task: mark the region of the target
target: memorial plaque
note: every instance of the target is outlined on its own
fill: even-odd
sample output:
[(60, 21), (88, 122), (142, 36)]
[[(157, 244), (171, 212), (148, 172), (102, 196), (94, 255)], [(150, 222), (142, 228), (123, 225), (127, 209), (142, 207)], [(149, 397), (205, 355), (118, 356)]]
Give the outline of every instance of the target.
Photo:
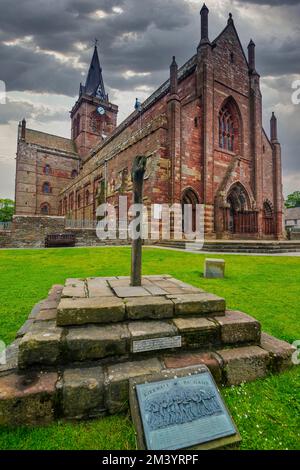
[(205, 443), (218, 442), (212, 444), (211, 448), (238, 441), (240, 440), (238, 432), (222, 399), (215, 383), (209, 371), (206, 367), (203, 372), (198, 372), (184, 376), (143, 383), (136, 383), (135, 388), (139, 412), (140, 427), (143, 431), (143, 440), (145, 447), (149, 450), (174, 450), (195, 447)]
[(167, 337), (151, 338), (151, 339), (132, 341), (132, 353), (142, 352), (165, 349), (181, 347), (182, 343), (181, 340), (181, 336), (170, 336), (172, 337)]

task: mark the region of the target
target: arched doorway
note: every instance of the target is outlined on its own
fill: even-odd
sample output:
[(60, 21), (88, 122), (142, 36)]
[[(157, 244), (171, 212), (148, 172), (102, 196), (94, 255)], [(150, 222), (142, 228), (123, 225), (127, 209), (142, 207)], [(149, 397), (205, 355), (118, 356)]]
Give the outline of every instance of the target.
[(258, 216), (257, 211), (251, 210), (250, 198), (244, 186), (238, 182), (233, 185), (228, 192), (226, 200), (227, 204), (227, 208), (224, 215), (225, 219), (224, 224), (226, 231), (232, 234), (240, 234), (238, 235), (256, 233), (258, 229)]
[[(187, 188), (183, 193), (181, 200), (182, 208), (182, 219), (183, 229), (186, 233), (189, 232), (195, 232), (197, 228), (196, 224), (196, 220), (197, 206), (199, 204), (199, 200), (198, 196), (195, 191), (191, 188)], [(185, 205), (190, 205), (191, 207), (191, 220), (187, 220), (187, 222), (185, 226), (184, 224), (185, 220), (184, 215), (184, 209)]]
[(266, 235), (274, 235), (274, 214), (272, 205), (269, 201), (265, 201), (263, 205), (263, 233)]

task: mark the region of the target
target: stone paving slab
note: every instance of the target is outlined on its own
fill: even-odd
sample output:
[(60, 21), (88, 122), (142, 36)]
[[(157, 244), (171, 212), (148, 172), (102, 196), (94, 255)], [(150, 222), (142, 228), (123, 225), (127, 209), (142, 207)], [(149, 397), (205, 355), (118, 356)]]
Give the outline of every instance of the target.
[(65, 417), (78, 419), (96, 417), (104, 413), (104, 372), (102, 367), (91, 367), (89, 368), (78, 368), (65, 370), (63, 374), (62, 389), (62, 403), (63, 413)]
[(65, 286), (62, 292), (62, 298), (70, 298), (75, 297), (82, 298), (86, 297), (86, 293), (85, 286), (84, 284), (80, 285), (69, 285)]
[(249, 382), (266, 376), (268, 372), (268, 368), (270, 364), (270, 358), (269, 353), (260, 347), (256, 346), (250, 346), (238, 348), (218, 350), (217, 353), (220, 355), (224, 362), (224, 367), (226, 378), (226, 385), (237, 385), (243, 382)]
[(142, 321), (136, 321), (128, 324), (128, 329), (132, 339), (135, 340), (156, 338), (159, 337), (164, 337), (173, 336), (178, 334), (177, 328), (172, 324), (168, 322), (164, 321), (152, 321), (148, 322)]
[(191, 316), (196, 315), (209, 316), (224, 315), (226, 306), (225, 299), (219, 297), (213, 294), (205, 293), (200, 294), (168, 295), (167, 298), (171, 299), (175, 306), (174, 312), (175, 316), (180, 316), (189, 315)]
[(80, 325), (90, 323), (109, 323), (120, 322), (125, 319), (125, 306), (123, 301), (114, 297), (104, 297), (102, 298), (70, 299), (62, 299), (58, 306), (57, 323), (60, 326), (75, 325)]
[(36, 317), (35, 321), (43, 321), (56, 320), (57, 316), (57, 309), (51, 309), (47, 310), (41, 310)]
[(54, 417), (54, 410), (56, 394), (56, 384), (58, 377), (57, 372), (45, 373), (41, 373), (32, 372), (24, 374), (13, 373), (0, 377), (0, 426), (15, 426), (27, 424), (35, 425), (51, 423)]
[(217, 323), (221, 326), (221, 339), (224, 344), (233, 344), (251, 342), (259, 344), (261, 335), (261, 327), (259, 322), (253, 318), (246, 314), (239, 311), (226, 310), (224, 317), (220, 317), (216, 318)]
[(148, 296), (150, 297), (134, 298), (125, 298), (126, 314), (127, 318), (135, 320), (140, 319), (154, 319), (173, 318), (173, 302), (160, 296)]
[(121, 298), (138, 297), (149, 297), (152, 295), (143, 287), (137, 287), (139, 286), (133, 287), (127, 287), (124, 286), (120, 287), (113, 287), (113, 289), (116, 295), (117, 296)]
[(88, 297), (92, 298), (93, 297), (112, 297), (115, 295), (114, 294), (110, 287), (107, 281), (102, 279), (96, 278), (90, 278), (88, 279), (87, 280), (87, 287)]
[(89, 325), (82, 327), (70, 328), (65, 340), (66, 357), (73, 361), (79, 361), (101, 359), (110, 356), (120, 356), (125, 355), (129, 349), (129, 333), (126, 325), (111, 325), (99, 327), (93, 325)]
[(165, 295), (169, 292), (167, 292), (159, 287), (160, 286), (154, 285), (144, 285), (146, 290), (153, 296), (158, 296)]

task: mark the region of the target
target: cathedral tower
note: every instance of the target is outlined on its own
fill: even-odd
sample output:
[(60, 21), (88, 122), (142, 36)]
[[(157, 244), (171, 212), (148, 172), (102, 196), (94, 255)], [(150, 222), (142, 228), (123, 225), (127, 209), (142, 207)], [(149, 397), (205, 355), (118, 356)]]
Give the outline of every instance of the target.
[(84, 161), (87, 157), (89, 153), (93, 148), (107, 137), (115, 130), (117, 123), (117, 119), (118, 107), (110, 102), (106, 93), (98, 53), (97, 45), (95, 45), (94, 51), (87, 77), (85, 85), (80, 84), (79, 97), (71, 112), (72, 128), (72, 140), (75, 142), (78, 153)]

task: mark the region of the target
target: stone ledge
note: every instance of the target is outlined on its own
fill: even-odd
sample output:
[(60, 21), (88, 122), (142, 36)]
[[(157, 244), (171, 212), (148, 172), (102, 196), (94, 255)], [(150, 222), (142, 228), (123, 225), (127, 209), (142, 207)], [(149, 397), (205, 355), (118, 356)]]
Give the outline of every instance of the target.
[(226, 385), (237, 385), (243, 382), (249, 382), (266, 376), (268, 372), (268, 368), (270, 361), (269, 353), (257, 346), (249, 346), (247, 347), (242, 347), (231, 349), (218, 350), (217, 353), (220, 355), (224, 362), (224, 369), (226, 380)]
[(221, 340), (223, 344), (227, 344), (250, 343), (250, 342), (254, 343), (259, 344), (260, 340), (261, 332), (261, 327), (259, 322), (253, 318), (239, 311), (235, 311), (227, 310), (224, 317), (219, 317), (214, 320), (220, 325), (221, 329)]
[(58, 377), (57, 372), (45, 373), (35, 373), (31, 372), (30, 374), (22, 374), (12, 373), (6, 376), (0, 377), (0, 425), (5, 426), (14, 426), (27, 424), (36, 425), (50, 423), (54, 418), (54, 414), (56, 394), (56, 384)]
[(177, 316), (215, 316), (219, 315), (223, 316), (225, 311), (226, 304), (224, 299), (217, 296), (213, 294), (207, 293), (202, 293), (198, 294), (172, 295), (166, 297), (173, 301), (174, 307), (174, 315)]
[(165, 365), (165, 369), (180, 369), (189, 367), (193, 366), (206, 365), (209, 369), (217, 383), (220, 384), (222, 383), (222, 374), (223, 362), (220, 356), (213, 352), (202, 352), (198, 353), (196, 352), (194, 353), (182, 353), (175, 356), (164, 356), (163, 360)]
[(57, 321), (57, 325), (60, 326), (81, 325), (89, 323), (111, 323), (125, 321), (125, 306), (123, 301), (114, 297), (103, 297), (101, 298), (86, 298), (70, 299), (68, 298), (62, 299), (58, 306)]
[(136, 320), (141, 319), (154, 319), (173, 318), (173, 305), (172, 301), (166, 299), (160, 296), (149, 296), (150, 297), (132, 298), (125, 299), (126, 311), (126, 318)]
[(270, 353), (271, 362), (270, 366), (272, 371), (278, 373), (288, 369), (293, 366), (292, 359), (292, 354), (296, 351), (295, 347), (286, 342), (273, 337), (265, 333), (262, 333), (261, 338), (261, 347), (269, 353)]
[(172, 320), (179, 332), (183, 338), (183, 347), (192, 347), (194, 348), (209, 347), (220, 344), (220, 327), (214, 322), (206, 318), (196, 317), (187, 317), (183, 318), (176, 318)]

